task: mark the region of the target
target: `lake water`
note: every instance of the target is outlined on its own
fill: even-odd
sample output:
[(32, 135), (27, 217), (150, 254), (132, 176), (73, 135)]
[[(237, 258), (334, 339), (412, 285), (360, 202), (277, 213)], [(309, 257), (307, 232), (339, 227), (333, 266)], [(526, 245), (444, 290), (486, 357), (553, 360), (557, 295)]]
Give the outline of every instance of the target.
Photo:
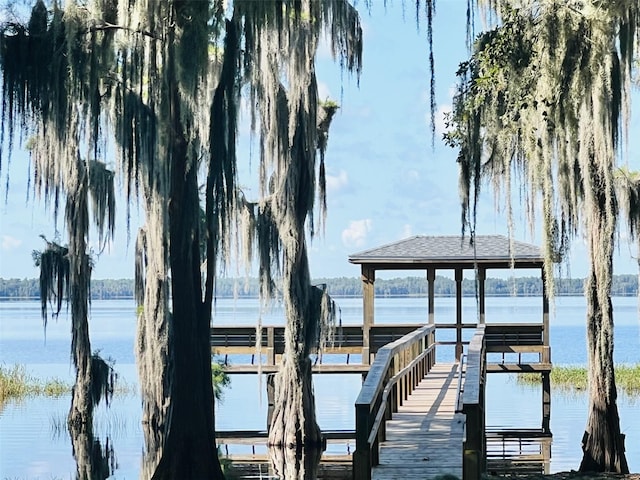
[[(0, 411), (0, 479), (29, 479), (74, 478), (76, 469), (70, 439), (64, 425), (71, 398), (67, 395), (56, 399), (41, 397), (5, 404)], [(66, 314), (49, 321), (45, 334), (40, 316), (39, 303), (34, 301), (0, 302), (0, 365), (24, 364), (31, 375), (43, 379), (57, 377), (72, 383), (74, 374), (70, 359), (70, 321)], [(132, 300), (94, 301), (92, 306), (90, 324), (92, 348), (115, 360), (120, 379), (135, 387), (137, 379), (133, 350), (135, 329), (135, 307)], [(140, 399), (134, 394), (117, 396), (109, 409), (98, 407), (95, 423), (97, 438), (108, 437), (115, 453), (117, 467), (112, 478), (127, 479), (138, 478), (143, 447), (143, 438), (140, 423)], [(541, 422), (540, 387), (519, 386), (511, 375), (490, 375), (487, 386), (487, 426), (539, 428)], [(580, 441), (586, 424), (587, 392), (564, 393), (553, 390), (551, 424), (553, 436), (551, 472), (576, 469), (581, 457)], [(253, 376), (235, 375), (222, 403), (216, 409), (217, 430), (248, 429), (265, 429), (266, 414), (265, 385)], [(553, 364), (586, 364), (585, 303), (582, 297), (563, 297), (557, 299), (551, 315), (551, 344)], [(357, 375), (316, 375), (314, 379), (318, 420), (322, 429), (354, 428), (354, 402), (361, 385)], [(615, 360), (619, 363), (640, 363), (640, 324), (636, 298), (614, 298), (615, 338)], [(260, 317), (262, 324), (282, 324), (282, 310), (277, 307), (261, 313), (257, 301), (224, 299), (217, 302), (214, 320), (215, 324), (236, 324), (255, 325)], [(502, 297), (487, 299), (486, 322), (539, 322), (542, 314), (541, 300), (537, 298)], [(427, 300), (423, 298), (378, 298), (375, 307), (375, 323), (422, 323), (427, 318)], [(620, 393), (619, 404), (622, 429), (626, 436), (627, 458), (632, 471), (640, 472), (640, 418), (637, 401)], [(340, 320), (343, 325), (362, 323), (362, 299), (337, 299), (341, 311)], [(435, 315), (437, 322), (452, 322), (455, 315), (455, 298), (437, 298)], [(464, 298), (463, 317), (469, 323), (475, 323), (477, 310), (475, 298)], [(335, 453), (353, 452), (352, 444), (329, 445)], [(441, 360), (450, 358), (452, 353), (441, 346), (438, 356)], [(232, 452), (241, 452), (252, 447), (230, 446)], [(441, 335), (438, 340), (448, 340), (447, 335)]]

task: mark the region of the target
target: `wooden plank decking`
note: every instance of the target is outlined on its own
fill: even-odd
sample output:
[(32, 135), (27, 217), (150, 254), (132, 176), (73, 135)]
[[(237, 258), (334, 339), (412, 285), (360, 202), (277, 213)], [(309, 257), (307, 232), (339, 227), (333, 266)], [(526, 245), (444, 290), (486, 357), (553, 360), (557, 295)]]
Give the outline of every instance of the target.
[(405, 402), (386, 424), (386, 441), (380, 444), (380, 462), (372, 471), (372, 479), (385, 480), (429, 479), (439, 475), (449, 473), (462, 479), (462, 460), (464, 424), (464, 414), (455, 413), (457, 392), (457, 364), (436, 364)]

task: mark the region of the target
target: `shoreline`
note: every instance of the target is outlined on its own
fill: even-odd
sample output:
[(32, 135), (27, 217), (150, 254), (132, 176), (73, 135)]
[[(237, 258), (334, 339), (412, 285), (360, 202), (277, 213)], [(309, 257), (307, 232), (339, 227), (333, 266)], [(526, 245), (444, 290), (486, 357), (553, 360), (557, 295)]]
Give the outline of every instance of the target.
[(502, 475), (488, 475), (484, 478), (487, 480), (510, 479), (527, 480), (640, 480), (640, 473), (619, 474), (615, 473), (599, 472), (580, 472), (572, 470), (548, 474), (542, 474), (528, 473), (522, 474), (515, 472)]

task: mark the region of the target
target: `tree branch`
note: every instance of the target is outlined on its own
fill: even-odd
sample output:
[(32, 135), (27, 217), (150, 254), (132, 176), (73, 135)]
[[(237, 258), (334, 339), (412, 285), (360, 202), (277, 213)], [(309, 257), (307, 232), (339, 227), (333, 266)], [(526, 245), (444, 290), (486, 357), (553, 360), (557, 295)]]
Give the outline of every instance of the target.
[(94, 25), (89, 28), (89, 32), (102, 31), (119, 30), (123, 30), (127, 31), (131, 33), (138, 33), (148, 37), (157, 40), (161, 39), (151, 32), (147, 30), (139, 29), (134, 29), (127, 27), (123, 25), (116, 25), (104, 22), (105, 23), (98, 25)]

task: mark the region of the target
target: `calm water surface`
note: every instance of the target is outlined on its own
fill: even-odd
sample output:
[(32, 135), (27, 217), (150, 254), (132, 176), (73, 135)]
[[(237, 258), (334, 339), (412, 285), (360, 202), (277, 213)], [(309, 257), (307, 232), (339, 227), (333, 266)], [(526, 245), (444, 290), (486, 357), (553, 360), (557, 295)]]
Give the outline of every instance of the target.
[[(56, 399), (36, 398), (17, 403), (9, 402), (0, 411), (0, 479), (29, 479), (74, 478), (76, 469), (70, 440), (64, 426), (70, 399), (68, 395)], [(6, 366), (23, 363), (32, 375), (39, 378), (59, 377), (69, 382), (74, 381), (70, 358), (70, 322), (66, 314), (50, 321), (44, 334), (38, 301), (14, 302), (0, 302), (0, 363)], [(132, 300), (94, 301), (90, 321), (92, 348), (113, 359), (122, 380), (135, 387), (137, 379), (133, 350), (135, 329), (135, 308)], [(108, 410), (101, 405), (96, 412), (96, 436), (104, 440), (107, 436), (114, 447), (117, 465), (113, 478), (138, 478), (143, 441), (140, 419), (140, 399), (134, 394), (116, 397)], [(488, 380), (487, 397), (487, 425), (500, 427), (537, 428), (541, 423), (540, 389), (518, 385), (510, 375), (491, 375)], [(564, 393), (552, 392), (551, 428), (554, 435), (552, 449), (551, 472), (577, 468), (581, 456), (580, 441), (586, 420), (587, 396), (585, 392)], [(232, 378), (232, 384), (216, 411), (216, 426), (220, 430), (265, 428), (266, 410), (265, 385), (252, 376), (237, 375)], [(552, 360), (556, 364), (586, 364), (585, 337), (585, 305), (582, 297), (557, 298), (551, 321)], [(319, 422), (322, 429), (354, 428), (354, 402), (361, 384), (358, 376), (344, 375), (316, 376), (314, 378)], [(620, 363), (640, 363), (640, 324), (636, 298), (614, 298), (616, 329), (615, 359)], [(259, 317), (263, 324), (282, 324), (281, 308), (260, 312), (256, 300), (218, 300), (214, 323), (255, 325)], [(542, 314), (541, 300), (537, 298), (487, 298), (487, 322), (539, 322)], [(421, 323), (427, 318), (427, 301), (423, 298), (376, 299), (375, 323)], [(627, 457), (632, 471), (640, 472), (640, 418), (636, 399), (621, 394), (619, 402), (622, 430), (626, 435)], [(360, 324), (362, 316), (361, 299), (339, 299), (342, 324)], [(454, 321), (456, 300), (450, 298), (436, 299), (436, 322)], [(464, 298), (463, 310), (464, 320), (473, 324), (477, 317), (475, 298)], [(336, 453), (353, 452), (354, 444), (329, 446)], [(452, 352), (441, 349), (438, 356), (441, 361), (451, 359)], [(231, 452), (245, 451), (251, 447), (229, 446)], [(454, 332), (445, 332), (438, 340), (447, 340)]]

